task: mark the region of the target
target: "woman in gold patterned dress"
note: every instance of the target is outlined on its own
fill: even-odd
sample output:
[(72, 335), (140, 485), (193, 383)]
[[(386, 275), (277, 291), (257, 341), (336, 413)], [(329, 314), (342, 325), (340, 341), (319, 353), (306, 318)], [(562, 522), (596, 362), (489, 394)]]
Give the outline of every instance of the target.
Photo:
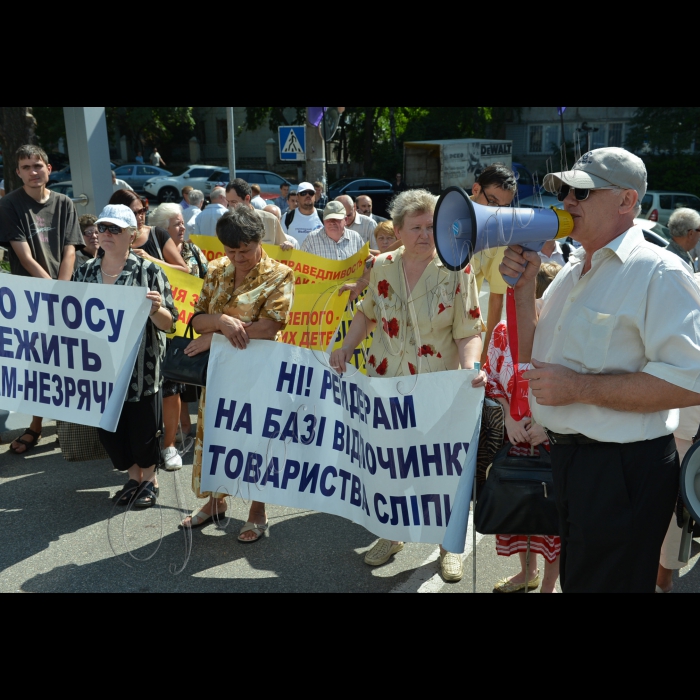
[[(238, 207), (223, 215), (217, 222), (216, 230), (217, 236), (224, 246), (225, 256), (210, 263), (200, 296), (196, 306), (192, 326), (201, 336), (190, 343), (184, 352), (192, 356), (210, 348), (213, 333), (221, 333), (238, 349), (244, 350), (251, 339), (279, 340), (287, 322), (294, 295), (294, 276), (290, 268), (269, 258), (261, 246), (264, 230), (263, 223), (253, 210), (246, 207)], [(202, 453), (206, 391), (200, 397), (192, 481), (192, 488), (198, 498), (209, 498), (206, 504), (183, 521), (183, 527), (197, 527), (222, 517), (226, 509), (225, 493), (201, 492)], [(253, 542), (260, 538), (268, 528), (264, 503), (252, 501), (248, 520), (237, 539), (243, 542)]]

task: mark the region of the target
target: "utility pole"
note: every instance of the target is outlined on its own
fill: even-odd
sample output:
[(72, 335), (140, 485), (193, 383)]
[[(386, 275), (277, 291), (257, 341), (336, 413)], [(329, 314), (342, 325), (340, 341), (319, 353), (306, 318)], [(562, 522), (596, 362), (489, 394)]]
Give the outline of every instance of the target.
[(79, 215), (87, 213), (98, 215), (109, 200), (113, 192), (110, 167), (108, 135), (104, 107), (63, 107), (74, 194), (73, 202), (78, 205), (77, 211)]
[(310, 182), (319, 181), (323, 183), (325, 193), (327, 189), (325, 143), (318, 127), (314, 127), (309, 118), (309, 113), (307, 107), (306, 149), (306, 179)]
[(227, 130), (228, 134), (227, 145), (229, 169), (230, 173), (229, 182), (236, 178), (235, 161), (235, 147), (234, 112), (234, 107), (226, 107), (227, 117)]

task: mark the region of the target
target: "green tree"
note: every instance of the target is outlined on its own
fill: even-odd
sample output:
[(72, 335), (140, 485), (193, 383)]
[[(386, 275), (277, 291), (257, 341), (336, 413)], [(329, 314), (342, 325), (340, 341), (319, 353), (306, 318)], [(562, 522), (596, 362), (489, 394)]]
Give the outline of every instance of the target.
[(694, 141), (700, 141), (700, 108), (688, 107), (641, 107), (636, 110), (630, 125), (626, 142), (626, 147), (634, 151), (641, 151), (649, 149), (655, 152), (667, 153), (672, 155), (689, 150)]
[(3, 158), (3, 167), (6, 192), (10, 192), (21, 185), (21, 180), (16, 174), (15, 152), (21, 145), (35, 143), (35, 135), (36, 121), (31, 107), (1, 107), (0, 112), (0, 142), (2, 146)]
[(193, 107), (107, 107), (106, 114), (108, 129), (112, 130), (117, 127), (120, 135), (126, 135), (130, 145), (133, 151), (144, 151), (146, 144), (161, 146), (170, 142), (176, 132), (180, 131), (184, 128), (190, 131), (194, 130), (195, 123), (193, 115)]

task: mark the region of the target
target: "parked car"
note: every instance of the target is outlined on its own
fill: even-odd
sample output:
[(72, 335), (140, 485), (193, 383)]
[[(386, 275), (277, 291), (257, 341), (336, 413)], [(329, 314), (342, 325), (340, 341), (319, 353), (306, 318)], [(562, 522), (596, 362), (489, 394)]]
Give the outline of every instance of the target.
[[(49, 176), (49, 182), (60, 182), (73, 179), (71, 177), (71, 169), (70, 164), (62, 169), (57, 171), (52, 171)], [(114, 163), (110, 161), (109, 166), (111, 170), (114, 170), (116, 167)]]
[(156, 166), (132, 163), (122, 165), (115, 169), (116, 177), (125, 181), (136, 191), (142, 193), (144, 192), (145, 183), (149, 180), (155, 177), (168, 177), (172, 176), (172, 172)]
[(651, 190), (646, 193), (641, 202), (641, 211), (639, 218), (655, 221), (666, 225), (670, 216), (677, 208), (687, 207), (700, 211), (700, 198), (689, 193), (657, 191)]
[(47, 187), (53, 191), (58, 193), (63, 194), (70, 198), (74, 197), (73, 185), (71, 180), (67, 180), (59, 182), (49, 182)]
[(381, 216), (387, 217), (387, 207), (394, 194), (391, 183), (385, 180), (369, 178), (346, 178), (337, 181), (330, 186), (328, 190), (328, 197), (330, 201), (342, 194), (348, 195), (355, 199), (361, 195), (368, 195), (372, 200), (372, 213)]
[[(261, 190), (261, 195), (265, 200), (273, 199), (280, 196), (280, 186), (287, 183), (292, 189), (293, 185), (288, 180), (272, 172), (263, 170), (236, 170), (236, 177), (241, 178), (251, 185), (255, 184), (259, 186)], [(212, 173), (205, 185), (203, 192), (208, 197), (214, 187), (218, 184), (227, 184), (230, 180), (230, 171), (225, 168), (221, 168)]]
[(516, 176), (518, 189), (518, 197), (520, 200), (535, 195), (535, 185), (534, 178), (526, 167), (519, 163), (512, 163), (512, 169)]
[(157, 198), (158, 202), (176, 202), (180, 201), (183, 186), (189, 185), (205, 193), (205, 184), (213, 172), (217, 171), (217, 166), (195, 164), (189, 166), (181, 175), (165, 177), (153, 177), (147, 180), (144, 186), (145, 192)]

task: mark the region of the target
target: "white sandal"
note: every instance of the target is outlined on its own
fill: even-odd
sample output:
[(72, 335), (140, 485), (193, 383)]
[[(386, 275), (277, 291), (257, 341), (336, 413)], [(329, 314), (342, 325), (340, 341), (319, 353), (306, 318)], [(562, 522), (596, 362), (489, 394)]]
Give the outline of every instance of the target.
[[(269, 522), (262, 524), (258, 524), (251, 522), (247, 522), (241, 529), (237, 539), (241, 542), (246, 543), (250, 543), (255, 542), (264, 536), (268, 536)], [(249, 531), (255, 532), (256, 537), (253, 539), (245, 539), (240, 536)]]
[(217, 512), (213, 514), (208, 514), (203, 512), (201, 508), (194, 512), (189, 516), (190, 520), (190, 524), (185, 524), (184, 519), (181, 523), (181, 527), (190, 528), (196, 528), (202, 526), (211, 520), (218, 523), (220, 521), (226, 519), (225, 510)]

